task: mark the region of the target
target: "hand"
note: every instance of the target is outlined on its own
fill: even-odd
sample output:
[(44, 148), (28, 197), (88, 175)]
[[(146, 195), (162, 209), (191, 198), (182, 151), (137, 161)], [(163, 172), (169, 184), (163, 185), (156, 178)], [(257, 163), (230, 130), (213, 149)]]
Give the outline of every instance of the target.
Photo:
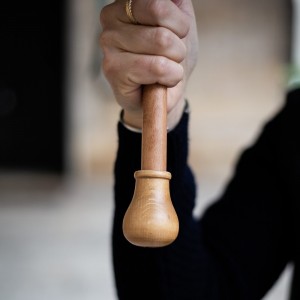
[(111, 86), (117, 101), (124, 110), (124, 121), (133, 127), (142, 128), (141, 86), (149, 84), (158, 83), (168, 87), (168, 127), (172, 128), (176, 125), (182, 115), (187, 81), (197, 61), (198, 41), (194, 12), (191, 0), (132, 0), (132, 12), (139, 24), (132, 24), (127, 16), (125, 8), (126, 0), (118, 0), (103, 8), (100, 15), (100, 21), (103, 29), (100, 38), (100, 43), (103, 53), (103, 72)]

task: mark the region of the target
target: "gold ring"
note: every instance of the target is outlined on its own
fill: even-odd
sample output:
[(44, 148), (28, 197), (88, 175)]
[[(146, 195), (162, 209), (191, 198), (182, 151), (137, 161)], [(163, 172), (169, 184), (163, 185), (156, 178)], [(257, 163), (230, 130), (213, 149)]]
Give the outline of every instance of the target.
[(132, 10), (132, 0), (127, 0), (126, 3), (126, 13), (131, 23), (135, 24), (139, 24), (138, 22), (133, 15)]

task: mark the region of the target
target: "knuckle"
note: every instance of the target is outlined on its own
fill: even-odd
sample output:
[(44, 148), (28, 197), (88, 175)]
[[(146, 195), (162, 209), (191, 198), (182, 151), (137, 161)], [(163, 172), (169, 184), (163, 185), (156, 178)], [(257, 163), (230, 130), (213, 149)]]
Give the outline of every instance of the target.
[(184, 69), (182, 65), (180, 64), (178, 64), (178, 72), (177, 83), (182, 80), (183, 80), (184, 76)]
[(154, 19), (158, 21), (158, 20), (164, 16), (166, 12), (165, 13), (165, 8), (164, 1), (158, 0), (151, 0), (150, 2), (149, 0), (146, 6), (146, 10)]
[(179, 37), (182, 39), (186, 37), (188, 34), (190, 30), (190, 25), (188, 20), (184, 19), (182, 21), (181, 27), (180, 25), (181, 31), (179, 34)]
[(171, 72), (170, 77), (169, 77), (167, 85), (170, 87), (172, 87), (176, 86), (179, 82), (183, 80), (183, 76), (184, 72), (182, 67), (180, 66), (182, 65), (177, 65), (177, 66), (173, 68), (173, 72)]
[(183, 67), (179, 64), (175, 65), (172, 72), (170, 72), (170, 76), (168, 84), (171, 88), (172, 87), (176, 86), (179, 82), (183, 80), (184, 75), (184, 71)]
[(112, 44), (112, 33), (110, 31), (106, 30), (105, 30), (101, 32), (99, 38), (99, 43), (102, 49), (103, 48), (107, 47)]
[(155, 36), (154, 38), (156, 47), (157, 47), (161, 49), (167, 49), (171, 47), (172, 45), (172, 37), (170, 33), (167, 29), (160, 27), (158, 27), (155, 31)]
[(107, 25), (108, 17), (107, 17), (109, 14), (109, 8), (108, 6), (104, 6), (101, 10), (99, 16), (99, 20), (102, 27), (105, 27), (106, 23)]
[(162, 77), (164, 77), (165, 74), (167, 69), (167, 59), (163, 57), (154, 57), (151, 61), (150, 66), (150, 70), (153, 74), (159, 78)]
[(114, 60), (110, 55), (104, 55), (104, 57), (102, 61), (102, 67), (103, 73), (107, 79), (109, 79), (115, 77), (116, 69), (114, 62), (115, 62), (115, 58)]
[(181, 43), (180, 51), (178, 51), (178, 53), (177, 62), (181, 62), (186, 58), (187, 54), (187, 46), (183, 43)]

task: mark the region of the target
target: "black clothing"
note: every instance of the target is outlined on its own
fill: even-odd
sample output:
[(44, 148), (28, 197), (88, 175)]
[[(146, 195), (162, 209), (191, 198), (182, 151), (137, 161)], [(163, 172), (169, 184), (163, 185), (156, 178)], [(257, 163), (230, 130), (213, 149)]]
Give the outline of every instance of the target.
[(133, 195), (135, 181), (133, 177), (134, 171), (140, 170), (140, 161), (141, 135), (127, 130), (120, 122), (118, 126), (119, 146), (115, 167), (115, 207), (113, 229), (113, 261), (116, 283), (119, 299), (135, 299), (226, 300), (250, 300), (261, 299), (273, 285), (288, 263), (293, 263), (295, 271), (291, 299), (300, 299), (299, 259), (300, 175), (300, 89), (289, 93), (283, 107), (272, 120), (267, 123), (253, 145), (244, 151), (238, 161), (234, 174), (221, 198), (214, 202), (204, 213), (199, 221), (193, 217), (196, 194), (196, 187), (193, 174), (187, 163), (188, 151), (188, 114), (184, 114), (176, 128), (168, 134), (168, 170), (173, 175), (170, 183), (171, 197), (179, 219), (180, 227), (179, 236), (172, 245), (162, 248), (152, 249), (133, 246), (124, 237), (122, 231), (122, 220)]

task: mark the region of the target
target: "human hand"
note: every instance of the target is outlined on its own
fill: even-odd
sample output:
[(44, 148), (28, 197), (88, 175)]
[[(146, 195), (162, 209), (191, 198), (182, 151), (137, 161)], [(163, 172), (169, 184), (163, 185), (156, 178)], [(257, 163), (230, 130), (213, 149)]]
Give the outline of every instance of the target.
[(142, 85), (158, 83), (168, 87), (168, 98), (167, 102), (168, 118), (168, 128), (174, 127), (182, 116), (187, 81), (196, 63), (198, 47), (197, 32), (194, 12), (191, 0), (133, 0), (132, 5), (132, 12), (138, 24), (131, 23), (126, 13), (125, 6), (126, 0), (116, 0), (115, 2), (104, 7), (101, 12), (100, 17), (102, 28), (100, 43), (103, 53), (103, 72), (111, 86), (117, 101), (124, 110), (124, 120), (127, 124), (138, 128), (142, 128), (142, 107), (141, 103)]

